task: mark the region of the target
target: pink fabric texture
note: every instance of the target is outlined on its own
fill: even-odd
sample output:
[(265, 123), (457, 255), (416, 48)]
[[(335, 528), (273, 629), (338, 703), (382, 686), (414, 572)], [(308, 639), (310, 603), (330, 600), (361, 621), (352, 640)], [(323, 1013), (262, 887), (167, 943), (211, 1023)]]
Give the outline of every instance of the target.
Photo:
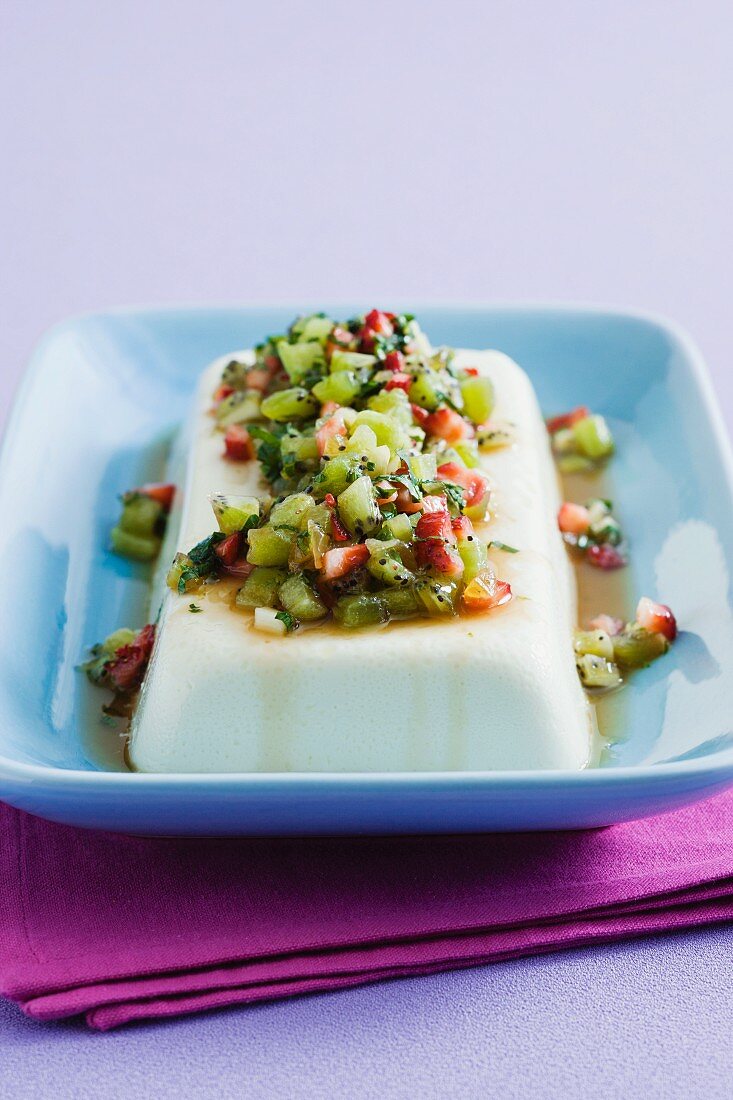
[(55, 825), (0, 804), (0, 991), (37, 1019), (48, 1020), (82, 1013), (93, 1028), (108, 1029), (132, 1021), (353, 986), (382, 979), (427, 973), (731, 919), (733, 915), (733, 791), (671, 814), (610, 828), (579, 833), (365, 839), (149, 839), (85, 831)]

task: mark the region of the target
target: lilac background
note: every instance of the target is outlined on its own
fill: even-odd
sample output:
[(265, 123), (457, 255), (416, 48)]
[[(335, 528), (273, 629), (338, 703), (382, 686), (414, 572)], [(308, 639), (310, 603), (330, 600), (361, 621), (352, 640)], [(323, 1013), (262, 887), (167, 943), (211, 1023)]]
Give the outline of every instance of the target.
[[(123, 303), (316, 301), (343, 298), (388, 306), (391, 295), (403, 301), (573, 300), (610, 302), (665, 312), (693, 331), (709, 360), (725, 415), (733, 423), (730, 345), (733, 160), (730, 5), (725, 1), (497, 2), (246, 3), (223, 0), (100, 4), (94, 0), (5, 0), (0, 15), (0, 404), (4, 410), (28, 352), (44, 327), (68, 314)], [(22, 1096), (375, 1096), (722, 1097), (730, 1094), (733, 929), (717, 929), (132, 1029), (103, 1037), (74, 1023), (41, 1027), (0, 1003), (0, 1093)]]

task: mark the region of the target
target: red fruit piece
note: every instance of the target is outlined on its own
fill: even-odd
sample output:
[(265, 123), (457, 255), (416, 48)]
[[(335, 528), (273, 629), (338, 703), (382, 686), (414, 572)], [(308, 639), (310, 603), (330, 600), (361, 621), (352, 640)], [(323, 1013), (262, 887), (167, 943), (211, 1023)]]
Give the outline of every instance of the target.
[(405, 364), (405, 359), (403, 354), (399, 351), (393, 350), (386, 355), (383, 364), (383, 368), (394, 372), (404, 372)]
[(384, 388), (388, 391), (400, 388), (405, 392), (408, 392), (412, 384), (412, 378), (409, 374), (401, 372), (395, 372), (391, 378), (386, 383)]
[(464, 567), (462, 560), (455, 548), (456, 539), (447, 510), (424, 512), (416, 527), (416, 544), (415, 551), (418, 564), (427, 568), (431, 568), (444, 575), (457, 576), (462, 574)]
[(141, 683), (150, 658), (155, 638), (155, 624), (147, 624), (138, 634), (134, 642), (129, 645), (120, 647), (106, 667), (106, 673), (110, 684), (115, 691), (123, 693), (136, 689)]
[(214, 551), (218, 558), (224, 566), (233, 566), (236, 561), (239, 554), (241, 540), (241, 536), (240, 532), (235, 532), (219, 542), (214, 547)]
[(336, 580), (364, 564), (369, 557), (369, 551), (365, 544), (359, 544), (351, 546), (333, 548), (324, 553), (322, 573), (327, 580)]
[(646, 630), (664, 635), (669, 641), (673, 641), (677, 635), (677, 624), (675, 616), (668, 606), (656, 602), (645, 596), (639, 600), (636, 613), (637, 622)]
[(619, 634), (623, 629), (624, 624), (622, 620), (605, 614), (600, 614), (590, 621), (590, 628), (594, 630), (600, 630), (612, 636)]
[(512, 590), (508, 582), (498, 580), (492, 569), (484, 569), (473, 578), (466, 587), (462, 595), (462, 601), (467, 610), (474, 611), (487, 611), (506, 604), (512, 599)]
[(547, 429), (550, 435), (562, 429), (569, 428), (579, 420), (587, 418), (590, 414), (590, 410), (585, 406), (579, 406), (567, 413), (550, 418), (546, 422)]
[(464, 499), (466, 507), (472, 507), (478, 504), (486, 497), (488, 503), (489, 487), (489, 482), (487, 477), (476, 470), (460, 466), (456, 463), (443, 463), (437, 470), (439, 477), (446, 481), (452, 482), (464, 488)]
[(419, 426), (424, 427), (429, 419), (430, 415), (428, 411), (417, 404), (411, 403), (411, 408), (414, 419)]
[(256, 457), (256, 453), (254, 443), (247, 430), (237, 423), (227, 429), (224, 439), (225, 449), (225, 457), (234, 461), (248, 461)]
[(394, 332), (392, 321), (387, 313), (377, 310), (371, 310), (366, 316), (359, 334), (359, 340), (361, 351), (372, 352), (375, 346), (375, 336), (380, 335), (386, 337), (392, 336)]
[(171, 507), (176, 487), (172, 484), (146, 484), (138, 491), (143, 494), (156, 501), (162, 506), (165, 512), (169, 512)]
[(443, 406), (429, 415), (425, 422), (425, 428), (429, 433), (450, 443), (454, 443), (466, 438), (472, 437), (474, 433), (473, 427), (459, 414), (447, 406)]
[(626, 566), (626, 559), (621, 555), (617, 549), (607, 543), (597, 545), (590, 545), (586, 552), (587, 559), (591, 565), (604, 570), (611, 570)]
[(474, 535), (474, 530), (471, 521), (468, 517), (462, 515), (456, 517), (451, 520), (451, 526), (454, 533), (459, 541), (465, 540)]
[(558, 525), (561, 532), (579, 535), (587, 533), (590, 523), (590, 514), (587, 508), (581, 505), (565, 501), (561, 506), (558, 513)]
[(213, 398), (213, 402), (215, 406), (219, 404), (227, 397), (231, 395), (234, 391), (234, 387), (226, 384), (221, 384), (214, 393)]

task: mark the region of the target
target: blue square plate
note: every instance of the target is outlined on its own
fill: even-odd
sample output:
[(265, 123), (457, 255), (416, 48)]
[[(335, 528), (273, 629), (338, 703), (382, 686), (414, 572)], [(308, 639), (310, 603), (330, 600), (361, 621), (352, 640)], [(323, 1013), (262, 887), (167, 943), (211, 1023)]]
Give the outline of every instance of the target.
[(345, 834), (548, 829), (599, 826), (669, 810), (733, 783), (733, 623), (728, 585), (733, 546), (731, 455), (700, 356), (686, 338), (664, 322), (625, 313), (585, 309), (422, 309), (418, 316), (434, 343), (505, 350), (529, 372), (545, 410), (559, 410), (582, 402), (609, 417), (619, 446), (612, 470), (621, 512), (633, 541), (633, 591), (662, 597), (676, 610), (683, 633), (665, 660), (635, 676), (625, 693), (625, 734), (606, 765), (582, 772), (174, 775), (131, 774), (122, 768), (118, 738), (105, 732), (116, 751), (105, 757), (97, 707), (76, 667), (88, 645), (122, 624), (143, 622), (147, 585), (146, 571), (106, 552), (118, 492), (160, 475), (169, 433), (185, 414), (198, 373), (212, 358), (283, 328), (296, 311), (284, 309), (126, 310), (76, 318), (53, 329), (38, 347), (17, 403), (0, 461), (0, 575), (4, 576), (0, 671), (0, 798), (36, 814), (75, 825), (149, 834)]

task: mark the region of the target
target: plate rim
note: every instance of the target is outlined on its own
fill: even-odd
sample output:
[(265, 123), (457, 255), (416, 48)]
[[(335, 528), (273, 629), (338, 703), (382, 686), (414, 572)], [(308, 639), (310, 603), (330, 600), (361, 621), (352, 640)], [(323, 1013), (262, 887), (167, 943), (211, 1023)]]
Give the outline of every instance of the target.
[[(59, 767), (51, 764), (30, 763), (0, 754), (0, 777), (24, 786), (56, 788), (76, 785), (113, 788), (119, 786), (128, 796), (132, 790), (156, 787), (174, 790), (180, 787), (279, 787), (378, 788), (401, 786), (450, 789), (520, 786), (524, 790), (549, 787), (629, 787), (637, 781), (656, 788), (678, 778), (733, 782), (733, 747), (699, 758), (603, 768), (488, 771), (262, 772), (213, 773), (199, 772), (152, 773)], [(453, 314), (521, 313), (589, 316), (617, 321), (634, 321), (660, 332), (682, 351), (683, 366), (693, 381), (707, 419), (727, 494), (733, 498), (733, 448), (717, 399), (707, 363), (693, 338), (680, 323), (653, 311), (592, 302), (504, 301), (500, 299), (489, 302), (449, 302), (427, 299), (410, 306), (415, 311), (438, 310)], [(81, 312), (59, 320), (45, 330), (33, 348), (10, 405), (0, 448), (0, 487), (8, 474), (13, 441), (23, 422), (23, 413), (43, 364), (43, 351), (62, 333), (83, 323), (111, 318), (217, 314), (238, 312), (245, 315), (325, 308), (323, 304), (276, 302), (243, 305), (234, 301), (203, 304), (125, 305)], [(328, 310), (357, 308), (351, 302), (328, 302)]]

